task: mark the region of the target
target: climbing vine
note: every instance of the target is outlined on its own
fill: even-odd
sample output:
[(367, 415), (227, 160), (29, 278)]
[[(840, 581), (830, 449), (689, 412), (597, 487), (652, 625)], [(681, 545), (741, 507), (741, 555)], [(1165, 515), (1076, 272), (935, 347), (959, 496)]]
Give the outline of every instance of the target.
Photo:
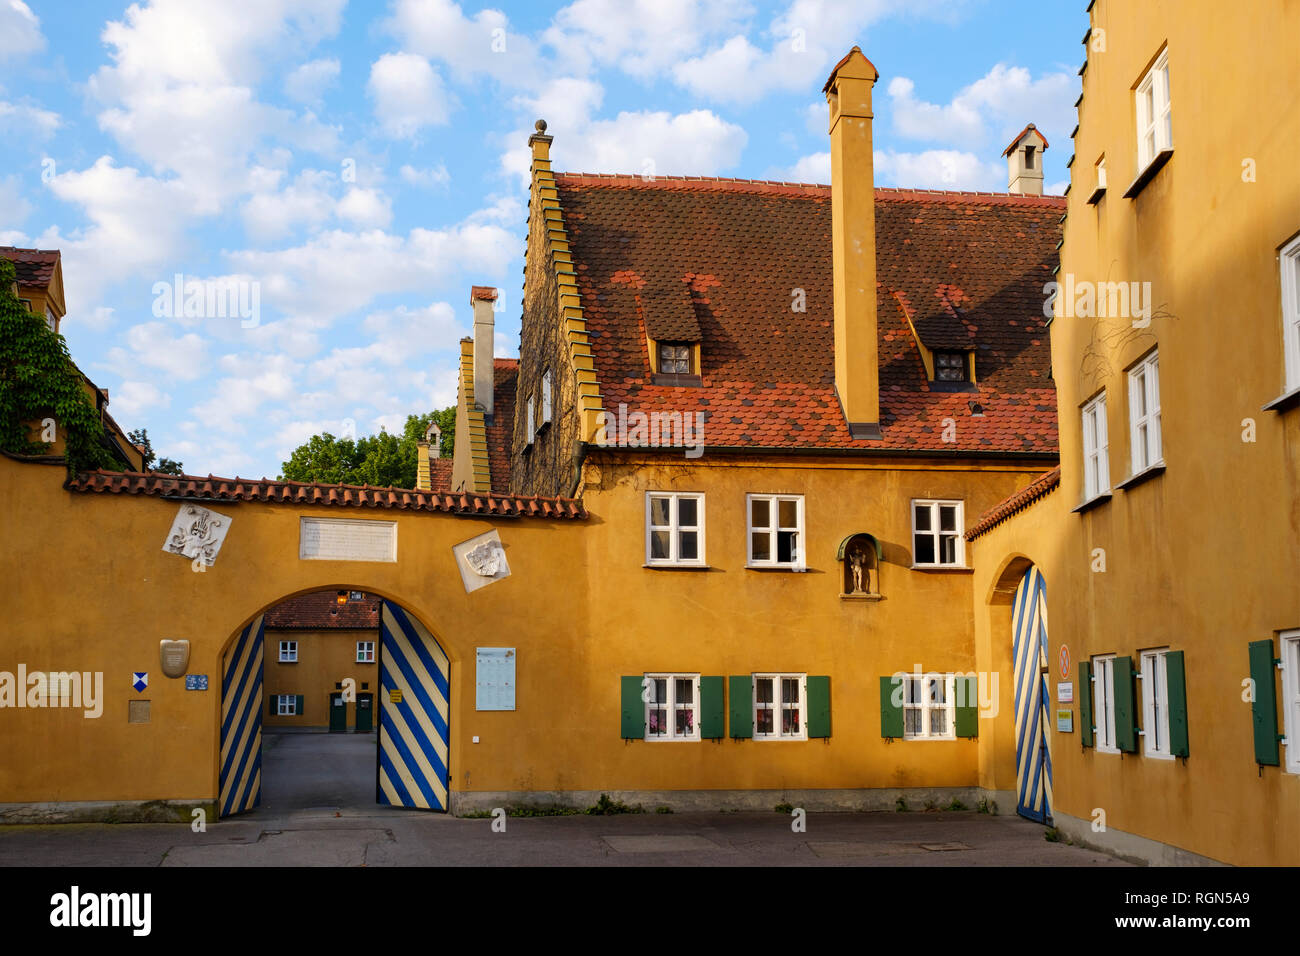
[(48, 453), (52, 437), (64, 438), (66, 460), (71, 471), (114, 467), (112, 456), (105, 446), (105, 434), (99, 414), (85, 390), (83, 378), (73, 364), (64, 338), (50, 329), (42, 317), (34, 315), (15, 295), (15, 271), (12, 262), (0, 260), (0, 449), (16, 454), (39, 454)]

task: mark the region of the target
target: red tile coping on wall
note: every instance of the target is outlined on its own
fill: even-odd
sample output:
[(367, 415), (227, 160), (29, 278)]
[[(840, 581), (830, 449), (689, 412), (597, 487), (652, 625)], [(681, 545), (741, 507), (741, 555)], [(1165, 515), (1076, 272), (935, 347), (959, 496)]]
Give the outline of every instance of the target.
[(966, 541), (972, 541), (1031, 505), (1059, 487), (1061, 475), (1060, 465), (1039, 477), (1027, 486), (1004, 500), (983, 514), (974, 526), (965, 533)]
[(556, 497), (458, 493), (364, 486), (255, 479), (179, 476), (97, 470), (79, 474), (65, 484), (70, 491), (143, 495), (169, 499), (216, 503), (254, 501), (315, 506), (389, 509), (432, 512), (471, 516), (526, 517), (581, 520), (588, 517), (581, 500)]
[(264, 617), (264, 626), (269, 629), (315, 630), (320, 629), (378, 629), (380, 620), (380, 597), (366, 592), (362, 600), (339, 603), (336, 590), (312, 592), (288, 599), (267, 610)]

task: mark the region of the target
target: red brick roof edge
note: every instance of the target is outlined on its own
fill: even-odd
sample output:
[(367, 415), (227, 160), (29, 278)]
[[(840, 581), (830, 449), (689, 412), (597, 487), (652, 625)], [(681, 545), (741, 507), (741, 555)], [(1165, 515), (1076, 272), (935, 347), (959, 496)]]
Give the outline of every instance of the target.
[(253, 501), (333, 507), (371, 508), (444, 513), (458, 515), (583, 520), (588, 516), (581, 500), (556, 497), (458, 493), (363, 486), (254, 479), (181, 476), (97, 470), (80, 474), (64, 483), (67, 489), (74, 492), (146, 495), (165, 499), (199, 501), (212, 503)]
[(965, 533), (966, 541), (972, 541), (986, 533), (1058, 488), (1060, 483), (1061, 469), (1058, 465), (983, 514), (974, 526)]

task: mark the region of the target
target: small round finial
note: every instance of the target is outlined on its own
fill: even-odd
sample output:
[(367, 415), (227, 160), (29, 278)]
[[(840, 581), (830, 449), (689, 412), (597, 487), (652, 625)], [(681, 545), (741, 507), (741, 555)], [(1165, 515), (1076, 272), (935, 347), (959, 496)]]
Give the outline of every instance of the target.
[(535, 123), (535, 129), (540, 133), (545, 133), (547, 126), (547, 122), (543, 119), (538, 119)]

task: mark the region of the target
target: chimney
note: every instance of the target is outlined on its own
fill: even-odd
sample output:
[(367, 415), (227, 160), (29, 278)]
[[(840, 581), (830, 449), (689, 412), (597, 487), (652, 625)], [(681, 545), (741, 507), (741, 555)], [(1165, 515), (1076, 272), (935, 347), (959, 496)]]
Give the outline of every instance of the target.
[(872, 118), (872, 88), (880, 74), (856, 45), (834, 68), (824, 88), (829, 108), (829, 130), (831, 149), (832, 239), (833, 269), (835, 388), (853, 438), (880, 439), (876, 297), (877, 293)]
[(1042, 154), (1048, 147), (1047, 141), (1031, 122), (1006, 149), (1003, 154), (1008, 160), (1008, 189), (1010, 193), (1017, 194), (1042, 196), (1044, 182)]
[(494, 380), (494, 308), (498, 293), (496, 289), (491, 287), (473, 286), (471, 290), (474, 324), (474, 392), (476, 405), (489, 417), (493, 414)]

